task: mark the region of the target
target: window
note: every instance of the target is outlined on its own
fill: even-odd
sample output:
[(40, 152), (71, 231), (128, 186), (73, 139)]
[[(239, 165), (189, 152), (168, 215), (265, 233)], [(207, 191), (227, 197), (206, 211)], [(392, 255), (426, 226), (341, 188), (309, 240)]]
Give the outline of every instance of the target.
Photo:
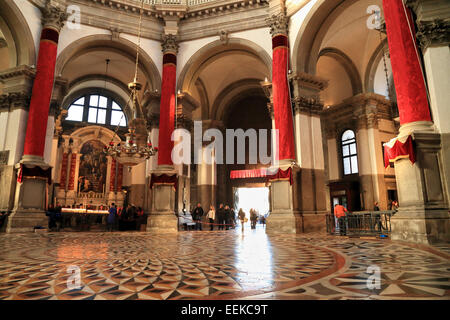
[(344, 175), (348, 175), (358, 173), (358, 164), (356, 144), (356, 140), (354, 131), (350, 130), (346, 130), (342, 135), (341, 141), (342, 143), (342, 153), (343, 163)]
[(68, 115), (66, 119), (70, 121), (86, 122), (95, 124), (116, 126), (118, 125), (123, 126), (127, 126), (127, 122), (126, 117), (119, 104), (117, 103), (110, 97), (97, 94), (88, 94), (78, 98), (72, 103), (68, 109)]

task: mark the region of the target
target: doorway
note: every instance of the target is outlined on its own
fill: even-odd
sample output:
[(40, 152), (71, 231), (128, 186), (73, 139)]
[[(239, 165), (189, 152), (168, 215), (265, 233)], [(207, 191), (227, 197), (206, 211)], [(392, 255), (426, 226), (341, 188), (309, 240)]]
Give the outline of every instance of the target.
[(242, 208), (245, 213), (247, 218), (250, 219), (250, 209), (256, 209), (259, 215), (266, 217), (268, 216), (270, 210), (269, 199), (269, 187), (241, 187), (235, 188), (234, 197), (234, 207), (236, 214)]

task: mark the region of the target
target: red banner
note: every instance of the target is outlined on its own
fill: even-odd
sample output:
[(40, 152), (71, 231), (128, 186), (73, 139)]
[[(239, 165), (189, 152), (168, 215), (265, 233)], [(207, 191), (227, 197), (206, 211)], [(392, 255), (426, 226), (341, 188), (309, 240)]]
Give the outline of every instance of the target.
[(24, 148), (24, 155), (28, 155), (43, 156), (44, 152), (49, 109), (53, 86), (55, 69), (55, 65), (57, 53), (57, 44), (58, 34), (54, 29), (43, 28), (42, 33), (36, 71), (36, 76), (34, 80), (30, 104)]
[(234, 179), (257, 178), (264, 177), (269, 181), (278, 180), (288, 180), (292, 186), (293, 180), (292, 170), (293, 169), (289, 168), (285, 170), (278, 169), (277, 173), (270, 175), (267, 168), (260, 168), (262, 169), (242, 170), (234, 170), (230, 171), (230, 179)]
[(399, 159), (404, 158), (409, 158), (412, 164), (416, 163), (415, 162), (415, 156), (413, 142), (412, 137), (408, 135), (408, 138), (403, 142), (396, 138), (390, 142), (384, 145), (384, 157), (385, 169), (392, 163)]
[(69, 178), (68, 186), (68, 190), (74, 190), (74, 184), (76, 164), (77, 159), (77, 155), (76, 153), (72, 153), (71, 158)]
[(173, 165), (171, 155), (174, 143), (171, 139), (171, 136), (174, 130), (175, 122), (175, 109), (176, 99), (175, 95), (176, 87), (176, 56), (172, 53), (165, 53), (163, 59), (164, 63), (163, 65), (161, 91), (160, 114), (158, 145), (158, 165)]
[(409, 9), (405, 7), (402, 0), (383, 0), (384, 13), (390, 56), (399, 112), (400, 124), (403, 124), (418, 121), (431, 121), (425, 85), (416, 47), (415, 32)]
[(59, 181), (59, 188), (61, 189), (65, 189), (65, 186), (67, 174), (68, 157), (68, 153), (64, 153), (62, 159), (61, 168), (61, 172)]

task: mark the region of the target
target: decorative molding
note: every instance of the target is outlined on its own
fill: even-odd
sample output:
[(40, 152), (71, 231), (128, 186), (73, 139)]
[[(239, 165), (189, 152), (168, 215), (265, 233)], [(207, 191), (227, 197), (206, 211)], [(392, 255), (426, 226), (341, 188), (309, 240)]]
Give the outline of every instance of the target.
[(5, 151), (0, 151), (0, 165), (7, 165), (8, 163), (9, 156), (10, 150), (3, 150)]
[(323, 109), (323, 103), (318, 99), (313, 97), (309, 97), (299, 96), (300, 97), (295, 97), (293, 100), (294, 114), (301, 113), (306, 113), (310, 115), (313, 114), (317, 115), (320, 114)]
[(284, 12), (279, 12), (281, 13), (275, 14), (266, 19), (267, 24), (270, 28), (270, 34), (274, 37), (278, 35), (288, 35), (288, 25), (289, 19)]
[(307, 88), (316, 90), (321, 91), (327, 88), (328, 84), (328, 80), (326, 80), (318, 76), (303, 72), (298, 73), (289, 75), (289, 79), (291, 80), (299, 86), (302, 87), (307, 87)]
[(437, 19), (430, 21), (417, 21), (418, 27), (418, 31), (416, 35), (422, 49), (423, 50), (427, 49), (430, 46), (436, 45), (439, 46), (446, 46), (450, 44), (450, 19)]
[(17, 109), (21, 109), (28, 110), (29, 106), (30, 99), (30, 95), (24, 92), (13, 92), (9, 93), (0, 95), (0, 110), (5, 111), (9, 111)]
[(223, 46), (224, 45), (228, 44), (229, 40), (229, 36), (227, 31), (223, 30), (220, 30), (218, 34), (221, 42), (222, 42)]
[(179, 47), (177, 38), (175, 35), (171, 34), (163, 34), (162, 37), (162, 51), (164, 54), (169, 53), (173, 53), (176, 55), (178, 52)]
[(44, 7), (40, 7), (40, 8), (42, 15), (41, 21), (43, 26), (46, 27), (51, 27), (55, 29), (59, 32), (63, 26), (69, 15), (66, 11), (52, 5), (50, 0), (47, 0)]

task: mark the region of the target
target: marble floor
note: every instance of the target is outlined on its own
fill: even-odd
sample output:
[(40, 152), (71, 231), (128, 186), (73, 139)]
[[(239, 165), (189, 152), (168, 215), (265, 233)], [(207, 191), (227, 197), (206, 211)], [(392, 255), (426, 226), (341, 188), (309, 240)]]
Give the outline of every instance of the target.
[[(170, 235), (154, 235), (141, 232), (115, 232), (111, 233), (93, 232), (67, 232), (36, 234), (0, 234), (0, 299), (231, 299), (450, 299), (450, 245), (427, 246), (381, 240), (328, 236), (324, 234), (289, 235), (267, 235), (261, 225), (256, 230), (202, 231), (185, 231)], [(379, 270), (381, 285), (368, 289), (368, 278), (374, 275), (373, 270)], [(67, 283), (75, 276), (71, 272), (78, 269), (80, 276), (79, 288), (70, 288)]]

